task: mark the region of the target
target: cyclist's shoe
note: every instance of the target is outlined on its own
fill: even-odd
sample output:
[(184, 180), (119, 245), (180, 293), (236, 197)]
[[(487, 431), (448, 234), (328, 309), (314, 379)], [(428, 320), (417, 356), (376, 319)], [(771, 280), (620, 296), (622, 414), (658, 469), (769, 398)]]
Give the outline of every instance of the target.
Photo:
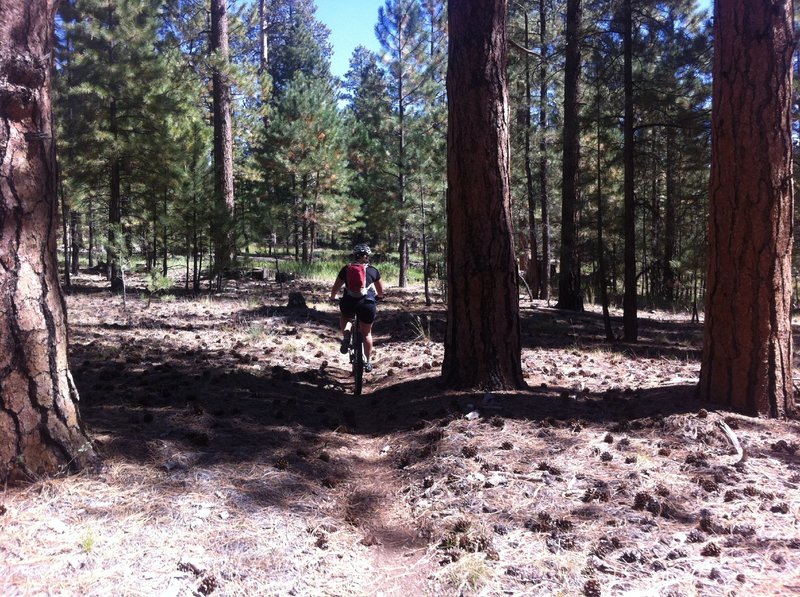
[(363, 367), (365, 372), (369, 373), (373, 371), (373, 366), (371, 362), (367, 361), (364, 363), (364, 367)]
[(340, 345), (340, 352), (343, 354), (347, 354), (348, 352), (350, 341), (350, 336), (346, 336), (341, 340)]

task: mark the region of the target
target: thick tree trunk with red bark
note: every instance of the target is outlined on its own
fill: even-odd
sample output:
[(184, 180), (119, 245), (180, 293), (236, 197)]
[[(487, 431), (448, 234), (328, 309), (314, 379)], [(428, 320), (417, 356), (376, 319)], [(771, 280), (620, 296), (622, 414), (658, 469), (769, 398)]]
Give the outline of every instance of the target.
[(506, 0), (463, 0), (449, 5), (449, 57), (447, 83), (449, 120), (448, 125), (448, 321), (442, 377), (450, 387), (493, 389), (524, 388), (521, 364), (517, 267), (513, 249), (510, 200), (508, 128), (509, 116), (507, 73)]
[(210, 46), (215, 62), (212, 78), (213, 92), (215, 192), (216, 209), (214, 227), (215, 270), (218, 275), (230, 268), (235, 252), (233, 231), (234, 201), (232, 106), (231, 86), (227, 70), (229, 59), (229, 43), (227, 9), (227, 0), (211, 0), (211, 31)]
[(38, 476), (82, 467), (95, 461), (94, 451), (81, 425), (77, 407), (78, 395), (68, 367), (66, 315), (57, 273), (56, 250), (56, 168), (50, 98), (50, 77), (55, 0), (0, 0), (0, 182), (0, 480)]
[(791, 129), (792, 53), (794, 47), (791, 0), (756, 2), (748, 0), (718, 0), (715, 7), (715, 47), (712, 116), (712, 162), (710, 192), (708, 277), (705, 313), (705, 335), (699, 390), (702, 397), (750, 415), (782, 416), (795, 411), (792, 377), (791, 310), (791, 265), (793, 222), (792, 145)]

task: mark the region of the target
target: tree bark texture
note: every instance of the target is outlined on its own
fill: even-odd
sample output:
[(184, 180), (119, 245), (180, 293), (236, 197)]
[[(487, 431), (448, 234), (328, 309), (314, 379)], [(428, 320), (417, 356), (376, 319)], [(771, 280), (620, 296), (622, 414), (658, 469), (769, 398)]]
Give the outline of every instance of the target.
[(50, 93), (51, 54), (56, 0), (0, 0), (0, 110), (0, 480), (25, 476), (32, 477), (81, 467), (94, 461), (94, 452), (81, 424), (77, 407), (78, 395), (68, 367), (66, 313), (58, 278), (56, 255), (57, 185)]
[(542, 246), (542, 262), (540, 298), (547, 300), (549, 305), (551, 290), (551, 281), (550, 268), (551, 252), (549, 206), (548, 185), (549, 165), (547, 155), (548, 148), (547, 137), (548, 66), (548, 43), (546, 11), (546, 0), (540, 0), (539, 7), (540, 28), (539, 33), (540, 48), (539, 95), (539, 185), (541, 212)]
[(577, 195), (580, 157), (580, 112), (579, 107), (581, 60), (581, 28), (582, 13), (581, 0), (567, 0), (566, 43), (564, 92), (564, 108), (562, 182), (562, 216), (559, 290), (557, 308), (575, 311), (583, 311), (583, 302), (581, 290), (581, 276), (577, 234), (579, 212)]
[(675, 299), (676, 273), (673, 267), (673, 261), (676, 253), (677, 223), (676, 203), (678, 195), (678, 182), (676, 174), (679, 169), (674, 129), (668, 128), (666, 132), (666, 160), (665, 183), (666, 189), (664, 211), (664, 247), (662, 273), (662, 285), (663, 299), (666, 307), (671, 308)]
[(448, 119), (448, 320), (442, 376), (449, 387), (495, 389), (521, 388), (525, 386), (521, 369), (521, 345), (519, 319), (519, 284), (513, 244), (510, 192), (509, 123), (506, 16), (508, 0), (462, 0), (449, 6)]
[[(538, 265), (539, 261), (535, 224), (535, 210), (536, 198), (534, 190), (531, 148), (531, 85), (530, 56), (527, 52), (524, 57), (525, 63), (525, 125), (524, 140), (525, 154), (524, 158), (526, 181), (527, 209), (528, 213), (528, 241), (531, 255), (526, 274), (529, 285), (533, 288), (537, 296), (540, 283), (539, 269)], [(525, 29), (524, 43), (526, 48), (530, 46), (528, 15), (526, 10), (524, 17)]]
[(796, 411), (792, 384), (791, 303), (791, 269), (793, 210), (791, 114), (793, 30), (791, 1), (718, 0), (715, 5), (715, 40), (712, 115), (712, 163), (710, 187), (708, 277), (706, 297), (704, 344), (699, 390), (702, 397), (750, 415), (783, 416)]
[(234, 205), (233, 143), (232, 120), (232, 102), (231, 87), (227, 70), (229, 66), (229, 43), (227, 9), (227, 0), (211, 0), (211, 50), (215, 63), (212, 76), (214, 121), (214, 151), (216, 214), (214, 229), (215, 269), (218, 274), (230, 268), (234, 253), (233, 227)]
[(79, 267), (80, 253), (82, 237), (81, 238), (80, 213), (74, 209), (69, 210), (70, 216), (70, 221), (69, 225), (70, 229), (70, 243), (71, 257), (70, 261), (71, 269), (71, 273), (76, 276), (79, 272)]
[(623, 127), (624, 147), (624, 224), (624, 266), (623, 330), (624, 341), (635, 342), (638, 338), (637, 276), (636, 267), (636, 229), (634, 183), (634, 145), (633, 122), (634, 115), (633, 104), (632, 45), (632, 0), (624, 0), (623, 5), (624, 29), (623, 33), (624, 93), (624, 123)]

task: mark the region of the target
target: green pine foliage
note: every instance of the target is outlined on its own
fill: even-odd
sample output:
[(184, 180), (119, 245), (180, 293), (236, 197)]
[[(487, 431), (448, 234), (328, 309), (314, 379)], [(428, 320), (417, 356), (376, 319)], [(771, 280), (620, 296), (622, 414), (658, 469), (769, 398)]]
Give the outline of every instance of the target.
[[(198, 85), (184, 72), (181, 53), (163, 36), (160, 2), (123, 1), (112, 4), (95, 0), (77, 0), (62, 4), (54, 102), (59, 130), (59, 161), (62, 180), (74, 208), (84, 211), (93, 203), (91, 226), (98, 231), (98, 245), (104, 241), (112, 266), (119, 257), (113, 246), (125, 246), (130, 253), (136, 245), (146, 256), (150, 265), (154, 263), (158, 244), (164, 252), (172, 236), (164, 231), (170, 220), (170, 204), (176, 200), (186, 143), (184, 131), (191, 119), (198, 119), (196, 96)], [(109, 231), (124, 235), (124, 243), (112, 243)]]
[(442, 132), (443, 113), (439, 109), (442, 104), (445, 65), (442, 49), (445, 38), (444, 9), (441, 2), (420, 2), (416, 0), (387, 0), (385, 5), (378, 10), (378, 22), (374, 30), (382, 47), (390, 109), (387, 143), (391, 154), (384, 166), (392, 184), (385, 190), (385, 200), (389, 201), (395, 214), (395, 228), (387, 234), (387, 240), (398, 247), (400, 264), (398, 283), (401, 288), (408, 283), (409, 247), (421, 238), (422, 208), (426, 197), (437, 196), (444, 171)]
[(264, 163), (265, 170), (269, 172), (271, 184), (283, 201), (287, 217), (291, 218), (296, 249), (304, 263), (310, 262), (320, 237), (329, 238), (348, 233), (356, 223), (359, 213), (357, 204), (345, 195), (347, 187), (347, 160), (344, 121), (337, 107), (333, 90), (327, 82), (311, 78), (300, 71), (288, 82), (276, 100), (273, 119), (267, 132), (270, 161)]
[[(262, 24), (258, 1), (229, 2), (230, 62), (226, 68), (233, 87), (236, 244), (245, 252), (288, 253), (311, 269), (315, 261), (363, 240), (393, 261), (382, 269), (396, 273), (401, 284), (445, 274), (446, 235), (447, 17), (445, 0), (386, 0), (376, 16), (374, 32), (382, 48), (378, 54), (357, 47), (342, 82), (331, 77), (329, 28), (317, 18), (314, 0), (276, 0), (263, 3), (267, 53), (261, 52)], [(217, 59), (208, 52), (208, 0), (63, 0), (58, 15), (54, 95), (63, 214), (75, 223), (69, 242), (80, 244), (82, 262), (119, 261), (120, 253), (135, 257), (163, 275), (182, 278), (187, 288), (199, 289), (210, 259), (209, 231), (214, 225), (210, 76)], [(684, 307), (696, 300), (703, 286), (709, 145), (710, 24), (690, 0), (648, 0), (634, 5), (634, 74), (636, 253), (639, 297), (650, 304)], [(530, 251), (530, 224), (540, 257), (543, 241), (541, 197), (548, 199), (550, 263), (558, 263), (559, 251), (565, 0), (519, 0), (509, 4), (509, 71), (513, 213), (518, 254)], [(585, 32), (582, 64), (579, 252), (586, 300), (594, 300), (604, 286), (614, 302), (623, 290), (623, 216), (621, 0), (583, 0)], [(539, 39), (541, 10), (545, 10), (545, 38)], [(539, 97), (541, 75), (546, 79), (544, 103)], [(605, 276), (598, 271), (601, 253), (605, 263)]]
[(271, 251), (282, 239), (285, 250), (304, 264), (309, 264), (322, 243), (339, 242), (356, 228), (361, 214), (359, 202), (349, 194), (349, 172), (347, 168), (347, 145), (349, 141), (344, 116), (338, 105), (337, 89), (330, 72), (329, 29), (316, 19), (314, 3), (302, 0), (284, 0), (269, 3), (268, 23), (269, 73), (272, 84), (272, 92), (259, 141), (253, 152), (248, 178), (253, 199), (251, 213), (259, 214), (261, 238), (266, 238)]
[(349, 70), (345, 78), (343, 96), (347, 103), (346, 116), (350, 133), (348, 148), (348, 164), (351, 175), (349, 194), (360, 203), (362, 215), (363, 229), (360, 233), (362, 238), (374, 244), (380, 244), (388, 238), (396, 223), (391, 203), (385, 194), (394, 182), (385, 166), (391, 155), (391, 150), (387, 145), (390, 134), (391, 105), (387, 91), (387, 82), (377, 55), (362, 47), (357, 47), (351, 58)]
[(297, 73), (302, 73), (313, 79), (330, 79), (330, 61), (331, 47), (328, 40), (330, 33), (328, 28), (316, 18), (316, 7), (313, 0), (278, 0), (269, 2), (269, 70), (276, 95), (280, 95)]

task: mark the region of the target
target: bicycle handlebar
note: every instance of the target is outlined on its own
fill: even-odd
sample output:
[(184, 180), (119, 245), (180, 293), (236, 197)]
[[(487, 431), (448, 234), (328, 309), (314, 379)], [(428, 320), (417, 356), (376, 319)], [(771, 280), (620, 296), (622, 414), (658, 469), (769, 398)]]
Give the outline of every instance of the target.
[[(332, 303), (338, 303), (341, 297), (336, 297), (332, 298), (330, 297), (331, 296), (327, 297), (326, 301)], [(382, 295), (376, 295), (375, 300), (378, 301), (382, 301), (386, 299), (386, 297), (385, 293)]]

